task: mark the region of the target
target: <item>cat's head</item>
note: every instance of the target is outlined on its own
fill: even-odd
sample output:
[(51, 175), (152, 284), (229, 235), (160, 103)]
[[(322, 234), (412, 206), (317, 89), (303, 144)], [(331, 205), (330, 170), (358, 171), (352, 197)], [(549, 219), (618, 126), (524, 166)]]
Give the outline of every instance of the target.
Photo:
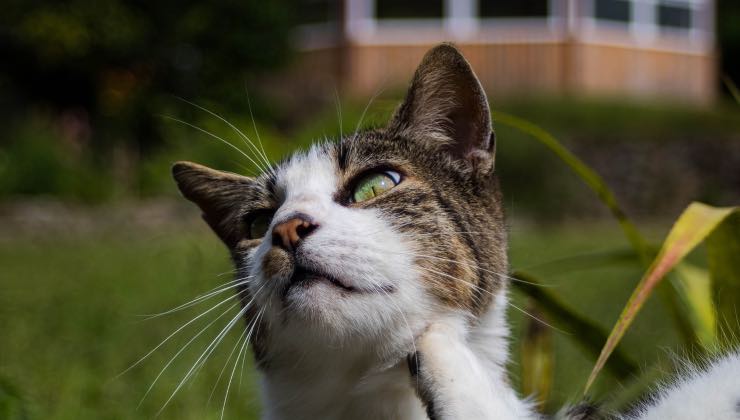
[(444, 44), (429, 51), (418, 68), (404, 102), (384, 129), (362, 132), (297, 153), (256, 178), (222, 172), (191, 163), (176, 163), (172, 172), (183, 195), (200, 206), (205, 220), (230, 250), (243, 285), (241, 296), (250, 317), (259, 315), (263, 344), (274, 340), (308, 346), (313, 344), (362, 343), (368, 347), (407, 345), (430, 321), (453, 314), (474, 320), (492, 305), (493, 296), (500, 292), (507, 269), (505, 232), (499, 191), (494, 172), (494, 139), (486, 96), (470, 65), (454, 47)]

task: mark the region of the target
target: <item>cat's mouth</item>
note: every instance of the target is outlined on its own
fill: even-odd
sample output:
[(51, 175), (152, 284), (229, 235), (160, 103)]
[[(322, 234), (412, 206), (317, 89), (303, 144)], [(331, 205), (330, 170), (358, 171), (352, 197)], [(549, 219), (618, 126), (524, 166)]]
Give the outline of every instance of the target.
[(327, 284), (341, 291), (348, 293), (360, 294), (381, 292), (390, 293), (394, 291), (393, 287), (388, 286), (375, 289), (367, 289), (354, 286), (349, 284), (345, 281), (313, 267), (309, 268), (301, 265), (296, 265), (294, 272), (289, 281), (285, 286), (282, 293), (283, 300), (292, 289), (302, 287), (307, 288), (319, 283)]
[(346, 292), (358, 292), (359, 289), (349, 285), (337, 278), (326, 273), (314, 269), (310, 269), (303, 266), (296, 266), (294, 272), (284, 290), (282, 295), (285, 297), (291, 289), (298, 287), (309, 287), (316, 283), (323, 282), (331, 285)]

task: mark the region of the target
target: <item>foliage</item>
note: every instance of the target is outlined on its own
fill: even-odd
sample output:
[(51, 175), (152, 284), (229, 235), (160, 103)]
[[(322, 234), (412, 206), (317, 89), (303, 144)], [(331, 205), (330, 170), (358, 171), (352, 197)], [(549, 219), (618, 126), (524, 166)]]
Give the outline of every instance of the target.
[(2, 102), (3, 120), (10, 121), (30, 108), (53, 120), (74, 114), (87, 131), (80, 138), (93, 155), (103, 162), (116, 146), (142, 154), (157, 147), (165, 140), (155, 117), (172, 94), (199, 100), (218, 97), (222, 104), (234, 107), (243, 103), (245, 77), (256, 77), (285, 63), (290, 57), (291, 10), (287, 1), (277, 0), (266, 2), (221, 0), (209, 2), (173, 1), (68, 0), (57, 2), (9, 0), (3, 3), (3, 12), (0, 18), (0, 47), (4, 52), (0, 64), (0, 84), (4, 91)]
[[(630, 297), (617, 322), (605, 342), (594, 367), (586, 382), (586, 393), (612, 355), (612, 372), (622, 379), (639, 374), (618, 351), (618, 344), (641, 308), (657, 285), (675, 268), (676, 275), (673, 280), (674, 289), (664, 289), (668, 304), (672, 305), (677, 327), (684, 335), (684, 341), (697, 344), (696, 351), (714, 353), (721, 351), (723, 343), (716, 318), (733, 319), (734, 307), (740, 288), (740, 274), (735, 259), (740, 249), (739, 207), (718, 208), (699, 203), (692, 203), (680, 216)], [(529, 134), (552, 151), (590, 187), (603, 204), (609, 208), (635, 252), (635, 257), (645, 266), (655, 253), (620, 207), (613, 193), (597, 174), (569, 151), (548, 132), (525, 120), (501, 112), (493, 114), (498, 122), (512, 126)], [(560, 325), (566, 326), (572, 331), (574, 340), (593, 350), (595, 336), (599, 342), (602, 331), (580, 315), (557, 302), (557, 297), (541, 287), (533, 276), (517, 271), (513, 276), (523, 282), (514, 282), (515, 287), (525, 292), (531, 298)], [(683, 260), (702, 241), (707, 241), (710, 252), (709, 270), (693, 266)], [(533, 357), (523, 357), (523, 362), (538, 362)], [(525, 349), (525, 356), (534, 353), (535, 349)], [(683, 302), (683, 308), (676, 308), (677, 302)], [(529, 322), (543, 322), (536, 319)]]

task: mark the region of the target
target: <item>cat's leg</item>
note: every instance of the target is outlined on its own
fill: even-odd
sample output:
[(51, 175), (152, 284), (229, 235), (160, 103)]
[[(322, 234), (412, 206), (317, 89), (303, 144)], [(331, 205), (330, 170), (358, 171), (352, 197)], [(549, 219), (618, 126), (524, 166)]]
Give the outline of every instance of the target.
[(512, 419), (533, 418), (526, 405), (518, 399), (508, 383), (502, 378), (493, 376), (486, 368), (486, 364), (481, 361), (466, 341), (464, 320), (433, 323), (416, 343), (417, 352), (408, 359), (412, 383), (416, 387), (418, 395), (426, 407), (429, 418), (434, 420), (481, 419)]

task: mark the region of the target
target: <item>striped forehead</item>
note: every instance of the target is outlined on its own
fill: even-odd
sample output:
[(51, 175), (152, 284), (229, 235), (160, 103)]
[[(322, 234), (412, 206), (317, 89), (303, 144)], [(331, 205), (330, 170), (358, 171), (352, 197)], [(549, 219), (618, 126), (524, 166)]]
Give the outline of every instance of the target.
[(307, 193), (315, 194), (328, 197), (332, 196), (337, 189), (338, 177), (338, 169), (334, 151), (331, 145), (313, 145), (309, 151), (295, 155), (279, 170), (276, 179), (276, 186), (285, 200)]

